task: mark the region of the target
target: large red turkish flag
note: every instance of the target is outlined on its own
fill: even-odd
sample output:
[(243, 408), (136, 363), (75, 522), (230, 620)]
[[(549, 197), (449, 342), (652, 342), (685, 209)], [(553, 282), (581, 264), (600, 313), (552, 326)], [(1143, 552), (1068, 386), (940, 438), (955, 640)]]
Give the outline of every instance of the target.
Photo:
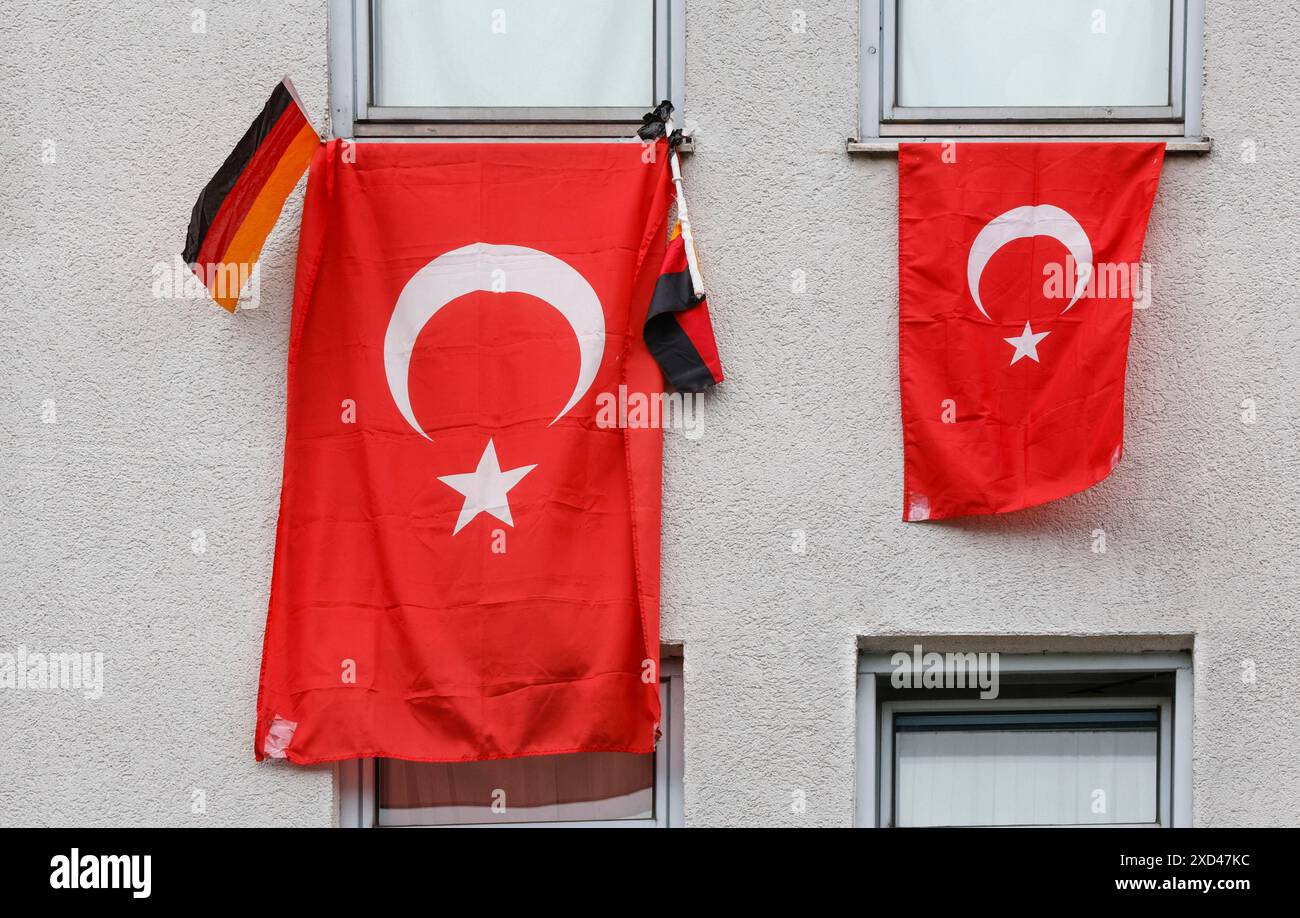
[(596, 413), (601, 394), (661, 392), (664, 379), (642, 336), (648, 308), (664, 257), (672, 189), (665, 142), (654, 144), (325, 144), (315, 156), (305, 199), (290, 342), (285, 466), (254, 752), (304, 763), (370, 756), (449, 761), (601, 750), (647, 753), (653, 748), (658, 720), (658, 602), (661, 429), (601, 426)]
[(911, 521), (1018, 510), (1081, 491), (1106, 478), (1122, 454), (1124, 377), (1134, 296), (1142, 292), (1141, 250), (1163, 158), (1162, 143), (963, 143), (902, 145), (899, 159), (900, 367), (904, 445), (904, 519)]

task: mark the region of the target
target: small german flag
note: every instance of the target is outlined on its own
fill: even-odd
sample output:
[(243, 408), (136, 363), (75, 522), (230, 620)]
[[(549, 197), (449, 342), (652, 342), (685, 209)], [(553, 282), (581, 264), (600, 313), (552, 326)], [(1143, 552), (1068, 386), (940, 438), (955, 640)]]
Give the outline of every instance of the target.
[(686, 241), (679, 221), (672, 233), (644, 326), (644, 338), (669, 383), (681, 392), (701, 392), (724, 380), (705, 294), (696, 292)]
[(233, 314), (241, 291), (256, 263), (266, 238), (274, 226), (286, 200), (305, 171), (321, 141), (309, 122), (290, 80), (286, 77), (275, 89), (257, 118), (201, 193), (191, 215), (183, 257), (219, 305)]

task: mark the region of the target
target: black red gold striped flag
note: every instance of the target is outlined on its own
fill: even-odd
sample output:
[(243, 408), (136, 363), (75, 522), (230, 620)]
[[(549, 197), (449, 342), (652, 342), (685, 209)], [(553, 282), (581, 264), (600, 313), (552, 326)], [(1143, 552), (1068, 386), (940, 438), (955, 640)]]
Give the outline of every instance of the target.
[(667, 137), (678, 219), (670, 240), (645, 323), (643, 334), (649, 350), (656, 359), (667, 381), (681, 392), (701, 392), (724, 380), (694, 246), (677, 148), (683, 140), (682, 131), (674, 129), (672, 118), (674, 107), (666, 98), (642, 119), (643, 123), (637, 133), (643, 143), (653, 143), (660, 138)]
[(321, 141), (311, 125), (288, 77), (279, 83), (254, 122), (201, 193), (192, 212), (183, 257), (219, 305), (233, 313), (240, 294), (287, 199), (306, 169)]
[(696, 292), (692, 278), (686, 245), (680, 221), (673, 231), (655, 289), (644, 329), (646, 343), (662, 369), (667, 380), (680, 392), (701, 392), (723, 381), (723, 375), (705, 295)]

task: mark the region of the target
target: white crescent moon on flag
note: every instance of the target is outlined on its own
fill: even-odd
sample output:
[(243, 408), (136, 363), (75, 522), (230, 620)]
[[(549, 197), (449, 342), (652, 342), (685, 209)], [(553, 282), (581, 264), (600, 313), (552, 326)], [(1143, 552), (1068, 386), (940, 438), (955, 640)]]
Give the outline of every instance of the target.
[(523, 246), (489, 244), (480, 242), (446, 252), (424, 266), (407, 283), (398, 298), (383, 341), (386, 378), (394, 401), (406, 421), (425, 439), (433, 440), (419, 425), (412, 408), (409, 391), (409, 365), (416, 340), (428, 321), (451, 301), (475, 291), (525, 293), (545, 301), (563, 315), (577, 338), (580, 355), (579, 374), (571, 397), (551, 423), (555, 423), (577, 404), (594, 380), (606, 347), (604, 310), (593, 288), (574, 268), (551, 254)]
[(1074, 295), (1061, 314), (1067, 312), (1085, 292), (1086, 282), (1092, 271), (1092, 247), (1086, 232), (1074, 217), (1066, 211), (1053, 205), (1017, 207), (998, 216), (983, 227), (972, 243), (968, 258), (967, 273), (969, 290), (976, 306), (986, 319), (991, 320), (981, 301), (979, 287), (982, 272), (995, 253), (1008, 243), (1018, 239), (1039, 236), (1047, 236), (1056, 239), (1068, 250), (1076, 265), (1076, 287)]

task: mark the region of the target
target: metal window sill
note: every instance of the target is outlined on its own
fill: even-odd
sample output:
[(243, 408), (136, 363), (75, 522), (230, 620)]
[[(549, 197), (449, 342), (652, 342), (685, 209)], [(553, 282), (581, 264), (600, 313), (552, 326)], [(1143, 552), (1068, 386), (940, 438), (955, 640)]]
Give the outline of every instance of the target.
[[(1036, 137), (1032, 136), (999, 138), (985, 137), (976, 138), (952, 136), (904, 138), (876, 138), (865, 140), (849, 138), (846, 143), (846, 152), (850, 154), (883, 155), (897, 155), (900, 143), (933, 143), (952, 142), (969, 143), (992, 142), (1149, 142), (1161, 139), (1150, 137)], [(1212, 148), (1212, 139), (1207, 137), (1199, 138), (1180, 138), (1166, 139), (1166, 153), (1208, 155)]]
[[(353, 125), (352, 140), (390, 142), (428, 141), (485, 143), (496, 142), (640, 142), (636, 135), (637, 124), (524, 123), (358, 122)], [(678, 148), (680, 153), (694, 152), (692, 135), (686, 134)]]

